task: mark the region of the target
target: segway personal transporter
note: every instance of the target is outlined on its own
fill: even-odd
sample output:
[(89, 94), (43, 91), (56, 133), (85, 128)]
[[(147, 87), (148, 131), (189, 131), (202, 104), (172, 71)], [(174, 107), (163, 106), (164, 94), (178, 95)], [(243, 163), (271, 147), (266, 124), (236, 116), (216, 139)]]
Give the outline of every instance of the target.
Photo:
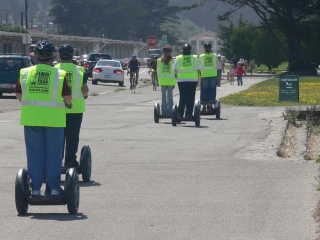
[[(85, 182), (89, 182), (91, 178), (92, 163), (91, 152), (89, 145), (82, 146), (80, 158), (80, 163), (78, 168), (75, 168), (78, 173), (82, 175), (82, 180)], [(62, 174), (66, 174), (68, 168), (63, 166), (61, 172)]]
[(207, 107), (207, 110), (205, 111), (201, 111), (201, 115), (216, 115), (216, 119), (220, 119), (221, 109), (220, 101), (219, 100), (215, 100), (215, 103), (213, 104), (214, 108), (212, 109), (209, 108), (209, 104)]
[(31, 188), (30, 177), (27, 169), (21, 168), (18, 172), (16, 177), (15, 184), (15, 201), (17, 212), (22, 215), (27, 213), (29, 205), (67, 205), (68, 212), (71, 214), (75, 214), (78, 212), (80, 196), (79, 179), (77, 171), (73, 168), (69, 168), (66, 173), (64, 189), (60, 188), (60, 195), (56, 196), (52, 196), (49, 191), (45, 191), (44, 195), (32, 196), (31, 193)]
[(200, 126), (200, 106), (201, 108), (200, 101), (198, 100), (196, 100), (194, 106), (194, 115), (191, 117), (185, 117), (179, 118), (178, 111), (178, 104), (176, 104), (173, 106), (172, 113), (172, 118), (171, 116), (172, 122), (172, 126), (176, 126), (176, 124), (181, 122), (182, 121), (191, 121), (195, 122), (195, 126)]
[(161, 115), (160, 112), (160, 105), (159, 103), (155, 103), (154, 108), (154, 121), (155, 123), (159, 123), (159, 119), (167, 119), (165, 118), (170, 119), (171, 117), (171, 115), (170, 114), (166, 115)]

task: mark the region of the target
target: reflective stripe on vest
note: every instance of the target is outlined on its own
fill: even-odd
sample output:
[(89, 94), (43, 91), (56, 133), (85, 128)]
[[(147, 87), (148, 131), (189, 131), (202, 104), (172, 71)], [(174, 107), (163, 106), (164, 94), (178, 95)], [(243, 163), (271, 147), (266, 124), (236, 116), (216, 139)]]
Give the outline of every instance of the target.
[(202, 68), (201, 71), (201, 76), (204, 77), (210, 77), (217, 76), (217, 59), (216, 54), (208, 53), (200, 55), (200, 64)]
[[(198, 59), (196, 56), (192, 55), (188, 55), (184, 56), (185, 55), (181, 55), (176, 58), (177, 63), (178, 81), (178, 83), (180, 79), (183, 79), (189, 81), (198, 81), (197, 64)], [(189, 56), (191, 61), (191, 66), (183, 66), (182, 60), (183, 62), (184, 58), (188, 58)]]
[[(157, 62), (157, 73), (159, 85), (166, 86), (174, 86), (176, 85), (176, 81), (174, 72), (172, 68), (173, 62), (172, 58), (167, 65), (161, 62), (161, 59), (158, 59)], [(165, 72), (162, 71), (165, 70)]]
[(28, 67), (23, 74), (22, 83), (22, 100), (21, 102), (23, 106), (28, 106), (26, 105), (33, 106), (37, 106), (56, 107), (64, 107), (65, 105), (57, 102), (56, 100), (59, 81), (59, 79), (60, 73), (58, 69), (57, 70), (55, 74), (54, 86), (53, 86), (51, 102), (35, 101), (27, 101), (26, 99), (27, 87), (26, 85), (29, 69)]

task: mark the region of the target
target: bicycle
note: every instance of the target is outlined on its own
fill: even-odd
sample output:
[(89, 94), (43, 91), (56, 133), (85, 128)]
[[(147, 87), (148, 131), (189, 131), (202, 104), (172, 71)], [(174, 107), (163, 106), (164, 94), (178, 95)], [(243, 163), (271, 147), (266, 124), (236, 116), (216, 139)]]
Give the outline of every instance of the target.
[(152, 80), (153, 90), (156, 91), (157, 89), (157, 78), (156, 73), (152, 68), (152, 75), (151, 76)]
[(133, 75), (132, 76), (132, 85), (130, 82), (131, 86), (131, 93), (135, 93), (136, 86), (138, 85), (138, 80), (137, 82), (136, 76), (137, 72), (135, 71), (131, 72), (126, 72), (128, 73), (126, 74), (130, 73), (130, 76), (132, 72)]

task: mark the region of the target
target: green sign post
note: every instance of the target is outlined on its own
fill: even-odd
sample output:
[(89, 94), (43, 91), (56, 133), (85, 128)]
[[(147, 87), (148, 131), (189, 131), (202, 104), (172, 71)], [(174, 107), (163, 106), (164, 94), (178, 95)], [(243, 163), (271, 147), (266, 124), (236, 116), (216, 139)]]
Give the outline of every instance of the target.
[(280, 75), (279, 88), (279, 101), (286, 101), (299, 102), (299, 76), (293, 75)]
[(162, 38), (162, 43), (163, 45), (167, 44), (167, 35), (163, 35)]

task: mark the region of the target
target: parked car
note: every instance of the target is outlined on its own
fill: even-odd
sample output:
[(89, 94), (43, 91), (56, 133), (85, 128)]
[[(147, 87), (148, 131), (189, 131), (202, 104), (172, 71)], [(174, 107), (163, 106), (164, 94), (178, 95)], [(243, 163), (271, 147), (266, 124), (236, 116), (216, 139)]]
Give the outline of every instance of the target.
[(84, 66), (87, 60), (89, 55), (88, 54), (84, 54), (83, 56), (82, 54), (78, 60), (78, 65), (80, 66)]
[(320, 64), (317, 71), (317, 74), (320, 75)]
[(14, 89), (17, 81), (19, 79), (20, 71), (23, 68), (29, 67), (33, 65), (31, 60), (29, 56), (25, 56), (17, 54), (10, 54), (12, 55), (7, 54), (5, 55), (0, 55), (0, 97), (2, 97), (3, 93), (14, 93)]
[(123, 69), (124, 70), (128, 69), (127, 68), (127, 64), (121, 59), (112, 59), (120, 62)]
[(101, 59), (107, 59), (112, 60), (111, 56), (107, 53), (90, 53), (87, 60), (85, 64), (85, 67), (86, 73), (89, 75), (87, 76), (92, 78), (92, 73), (93, 69), (98, 61)]
[(124, 85), (124, 71), (122, 67), (120, 62), (115, 60), (108, 60), (102, 59), (97, 62), (97, 63), (93, 70), (92, 75), (92, 84), (96, 86), (98, 82), (102, 82), (109, 83), (109, 82), (114, 83), (118, 83), (120, 87)]

